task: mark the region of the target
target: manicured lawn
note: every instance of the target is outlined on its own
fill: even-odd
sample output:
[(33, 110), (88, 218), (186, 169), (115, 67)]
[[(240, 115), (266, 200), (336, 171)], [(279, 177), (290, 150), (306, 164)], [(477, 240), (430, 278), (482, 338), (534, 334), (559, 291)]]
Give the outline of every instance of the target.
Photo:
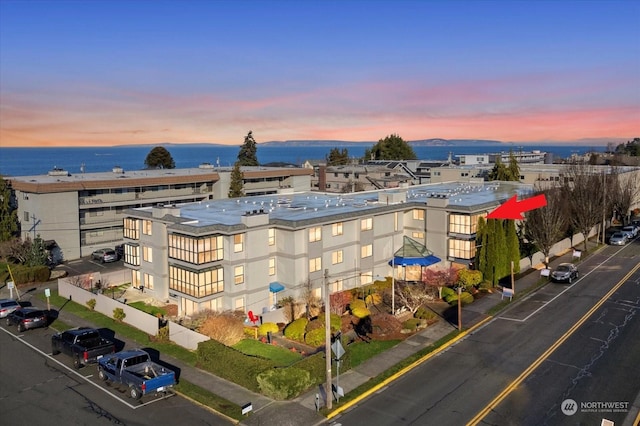
[(127, 304), (134, 308), (154, 316), (162, 315), (162, 316), (166, 315), (165, 309), (155, 306), (146, 304), (141, 301), (137, 301), (139, 302), (134, 302)]
[(302, 357), (299, 353), (291, 351), (279, 346), (275, 346), (251, 339), (245, 339), (233, 346), (233, 348), (247, 355), (257, 356), (271, 360), (279, 366), (288, 366), (301, 359)]
[(373, 340), (367, 343), (360, 341), (351, 344), (345, 349), (349, 352), (351, 359), (351, 368), (354, 368), (373, 356), (377, 355), (400, 343), (400, 340), (379, 341)]

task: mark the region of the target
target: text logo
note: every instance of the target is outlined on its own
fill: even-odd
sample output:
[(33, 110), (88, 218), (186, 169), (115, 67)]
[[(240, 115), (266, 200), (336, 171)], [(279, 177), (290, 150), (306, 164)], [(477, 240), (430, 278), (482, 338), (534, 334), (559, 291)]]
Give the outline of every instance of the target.
[(571, 399), (565, 399), (561, 404), (561, 409), (563, 413), (564, 414), (568, 416), (574, 415), (577, 411), (578, 409), (578, 405), (575, 400)]

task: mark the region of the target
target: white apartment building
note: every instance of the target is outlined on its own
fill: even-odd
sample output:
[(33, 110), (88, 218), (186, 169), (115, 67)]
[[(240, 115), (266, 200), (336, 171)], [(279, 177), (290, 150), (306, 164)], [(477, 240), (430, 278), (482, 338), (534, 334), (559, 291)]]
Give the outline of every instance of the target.
[[(377, 276), (392, 276), (390, 261), (401, 248), (405, 236), (423, 244), (440, 259), (442, 267), (454, 262), (466, 265), (475, 257), (475, 236), (478, 217), (484, 215), (515, 194), (521, 197), (531, 192), (532, 186), (509, 182), (449, 183), (413, 186), (405, 189), (381, 190), (341, 195), (311, 192), (205, 201), (185, 204), (164, 204), (127, 210), (124, 221), (125, 265), (131, 269), (132, 285), (144, 288), (145, 292), (158, 299), (178, 304), (180, 315), (188, 315), (204, 309), (264, 312), (272, 308), (281, 295), (299, 297), (307, 288), (320, 299), (326, 287), (332, 292), (368, 284)], [(396, 265), (395, 276), (420, 279), (420, 267)]]
[[(64, 260), (73, 260), (88, 255), (97, 248), (112, 247), (122, 242), (124, 213), (127, 209), (155, 205), (159, 203), (183, 203), (226, 198), (229, 190), (231, 168), (215, 168), (209, 164), (203, 164), (197, 168), (141, 170), (135, 171), (125, 171), (116, 166), (111, 172), (72, 174), (64, 170), (56, 169), (45, 175), (6, 177), (10, 184), (17, 204), (22, 238), (32, 238), (39, 234), (44, 240), (55, 241), (61, 250)], [(310, 189), (311, 170), (297, 168), (243, 167), (242, 171), (245, 194), (252, 196), (304, 191)]]

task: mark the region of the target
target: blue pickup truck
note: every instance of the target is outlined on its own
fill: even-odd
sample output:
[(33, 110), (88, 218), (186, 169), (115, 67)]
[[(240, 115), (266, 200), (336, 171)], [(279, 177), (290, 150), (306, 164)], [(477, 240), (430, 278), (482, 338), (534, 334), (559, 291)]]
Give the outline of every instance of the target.
[(104, 356), (98, 360), (98, 374), (100, 379), (106, 382), (109, 381), (126, 385), (129, 389), (129, 396), (138, 401), (144, 395), (152, 393), (168, 392), (176, 383), (175, 375), (174, 371), (170, 370), (151, 361), (149, 354), (145, 351), (140, 349), (133, 349)]

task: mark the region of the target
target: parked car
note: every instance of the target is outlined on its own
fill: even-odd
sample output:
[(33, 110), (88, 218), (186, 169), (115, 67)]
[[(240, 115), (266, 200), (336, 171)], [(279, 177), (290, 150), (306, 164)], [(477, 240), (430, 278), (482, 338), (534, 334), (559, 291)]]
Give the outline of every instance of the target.
[(21, 308), (20, 304), (14, 300), (10, 299), (0, 299), (0, 318), (4, 318), (14, 311)]
[(609, 241), (609, 245), (625, 245), (628, 241), (627, 234), (620, 232), (616, 232), (610, 237)]
[(72, 357), (75, 369), (87, 364), (96, 363), (102, 356), (116, 352), (114, 342), (101, 336), (99, 330), (87, 327), (81, 327), (54, 334), (51, 338), (52, 355), (56, 355), (61, 352)]
[(578, 268), (574, 264), (570, 263), (561, 263), (551, 274), (551, 280), (555, 282), (565, 282), (572, 283), (574, 279), (577, 279), (579, 275)]
[(101, 261), (102, 263), (109, 262), (114, 262), (118, 260), (118, 255), (115, 250), (106, 248), (95, 250), (92, 254), (92, 259)]
[(20, 309), (14, 311), (6, 317), (6, 323), (8, 326), (17, 325), (18, 331), (22, 332), (28, 329), (32, 329), (47, 326), (48, 322), (47, 314), (42, 310), (29, 307)]
[(139, 400), (144, 394), (163, 392), (168, 392), (176, 383), (175, 375), (174, 371), (170, 370), (151, 361), (149, 354), (145, 351), (140, 349), (134, 349), (132, 350), (124, 351), (102, 357), (98, 361), (98, 374), (100, 379), (106, 382), (109, 381), (122, 384), (128, 387), (129, 391), (129, 395), (132, 399)]
[(631, 225), (627, 225), (629, 226), (624, 226), (621, 231), (622, 232), (627, 234), (629, 240), (634, 238), (637, 236), (638, 230), (635, 226)]

